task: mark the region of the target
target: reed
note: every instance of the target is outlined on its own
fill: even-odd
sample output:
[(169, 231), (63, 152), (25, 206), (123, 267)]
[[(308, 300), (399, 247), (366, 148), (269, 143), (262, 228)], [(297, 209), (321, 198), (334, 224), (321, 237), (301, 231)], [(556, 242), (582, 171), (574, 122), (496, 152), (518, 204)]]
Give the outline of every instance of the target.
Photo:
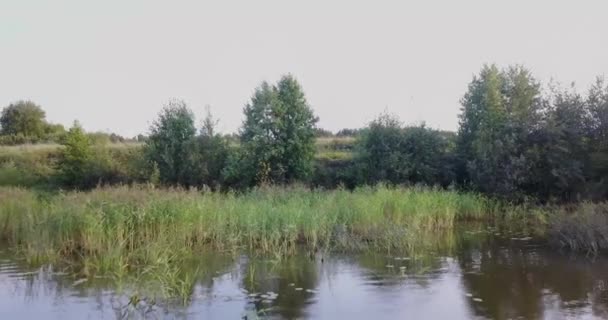
[(552, 213), (551, 218), (548, 222), (547, 238), (553, 246), (571, 251), (595, 255), (599, 253), (608, 251), (608, 202), (593, 203), (591, 202), (582, 202), (574, 205), (552, 208)]
[(199, 250), (237, 251), (244, 250), (262, 254), (289, 255), (301, 246), (312, 252), (320, 250), (356, 251), (365, 250), (398, 250), (410, 248), (442, 232), (452, 231), (456, 220), (484, 219), (496, 215), (498, 206), (491, 200), (476, 194), (434, 189), (414, 188), (364, 187), (353, 191), (341, 190), (323, 191), (297, 187), (271, 187), (259, 188), (243, 194), (204, 192), (192, 190), (121, 186), (99, 188), (89, 192), (70, 192), (44, 196), (30, 190), (9, 187), (0, 188), (0, 227), (2, 239), (31, 262), (46, 262), (60, 259), (84, 261), (87, 270), (95, 271), (129, 269), (137, 266), (172, 262)]

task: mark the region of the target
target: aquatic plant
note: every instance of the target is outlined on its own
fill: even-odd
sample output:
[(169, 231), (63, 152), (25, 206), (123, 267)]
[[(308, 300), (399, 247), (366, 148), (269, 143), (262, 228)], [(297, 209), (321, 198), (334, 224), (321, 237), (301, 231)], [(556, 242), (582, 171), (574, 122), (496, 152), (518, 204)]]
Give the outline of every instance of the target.
[(567, 249), (571, 251), (576, 251), (594, 255), (602, 251), (608, 251), (608, 203), (599, 203), (583, 202), (579, 204), (554, 208), (549, 224), (547, 237), (550, 243), (556, 247)]
[(0, 188), (0, 227), (2, 239), (31, 262), (41, 262), (62, 259), (85, 261), (87, 271), (131, 269), (135, 266), (175, 261), (182, 255), (209, 248), (220, 251), (246, 250), (264, 254), (271, 253), (280, 256), (292, 253), (299, 246), (313, 252), (320, 250), (358, 251), (363, 250), (404, 250), (418, 244), (440, 232), (449, 232), (457, 219), (480, 219), (497, 214), (497, 205), (491, 200), (477, 194), (422, 188), (363, 187), (352, 191), (342, 190), (324, 191), (307, 189), (303, 187), (262, 187), (243, 194), (206, 192), (193, 190), (122, 186), (101, 188), (88, 192), (69, 192), (43, 197), (36, 192), (18, 188)]

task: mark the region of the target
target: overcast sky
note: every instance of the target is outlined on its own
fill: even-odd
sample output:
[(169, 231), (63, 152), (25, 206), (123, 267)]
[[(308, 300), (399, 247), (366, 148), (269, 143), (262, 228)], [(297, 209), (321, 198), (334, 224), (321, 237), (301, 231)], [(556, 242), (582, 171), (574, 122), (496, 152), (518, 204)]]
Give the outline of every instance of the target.
[(43, 106), (49, 120), (69, 125), (76, 118), (89, 130), (111, 131), (130, 136), (145, 131), (164, 103), (171, 98), (183, 98), (201, 118), (205, 105), (210, 105), (214, 114), (221, 120), (220, 131), (233, 132), (241, 125), (243, 108), (261, 80), (276, 81), (283, 73), (293, 73), (303, 86), (309, 102), (320, 119), (319, 126), (332, 130), (348, 127), (360, 127), (384, 110), (397, 114), (406, 123), (424, 122), (435, 128), (454, 130), (458, 125), (459, 101), (473, 76), (484, 63), (525, 64), (542, 82), (554, 78), (564, 83), (576, 82), (579, 88), (586, 89), (597, 75), (608, 74), (608, 1), (539, 1), (446, 0), (442, 1), (310, 1), (251, 1), (158, 1), (142, 0), (66, 1), (0, 0), (0, 107), (20, 99), (30, 99)]

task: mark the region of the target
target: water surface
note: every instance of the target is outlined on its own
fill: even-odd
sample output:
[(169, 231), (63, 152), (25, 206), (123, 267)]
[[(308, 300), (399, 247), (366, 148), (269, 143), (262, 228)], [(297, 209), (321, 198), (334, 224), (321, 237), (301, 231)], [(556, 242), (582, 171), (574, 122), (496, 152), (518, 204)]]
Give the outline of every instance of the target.
[(608, 319), (608, 260), (604, 258), (575, 257), (556, 252), (524, 240), (496, 240), (472, 242), (450, 251), (408, 256), (380, 254), (351, 255), (302, 253), (288, 259), (257, 258), (246, 255), (207, 255), (197, 262), (195, 279), (190, 282), (185, 281), (186, 298), (166, 299), (146, 299), (143, 291), (129, 289), (132, 279), (118, 280), (114, 277), (83, 277), (48, 266), (37, 268), (28, 267), (5, 250), (0, 253), (0, 319), (105, 319), (128, 318), (165, 319), (251, 319), (261, 318), (282, 319), (550, 319)]

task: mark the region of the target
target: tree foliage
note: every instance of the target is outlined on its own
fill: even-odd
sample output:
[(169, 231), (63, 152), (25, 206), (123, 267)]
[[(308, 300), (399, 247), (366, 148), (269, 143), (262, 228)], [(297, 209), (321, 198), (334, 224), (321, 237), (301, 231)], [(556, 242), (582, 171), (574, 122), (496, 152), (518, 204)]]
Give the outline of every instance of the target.
[(11, 104), (4, 109), (0, 117), (1, 135), (22, 135), (28, 137), (41, 137), (44, 135), (46, 127), (45, 113), (42, 108), (31, 101), (20, 101)]
[(198, 180), (197, 184), (207, 186), (213, 189), (219, 189), (223, 183), (222, 176), (229, 154), (228, 144), (225, 138), (216, 132), (216, 128), (218, 121), (213, 118), (209, 107), (207, 107), (206, 116), (203, 121), (199, 136), (196, 145), (197, 159), (196, 168), (198, 168), (197, 176)]
[(358, 154), (356, 158), (357, 173), (366, 183), (373, 184), (381, 182), (388, 182), (392, 184), (405, 184), (446, 185), (451, 183), (453, 178), (452, 169), (449, 163), (449, 149), (450, 143), (448, 136), (438, 131), (427, 128), (424, 124), (419, 126), (403, 127), (399, 119), (395, 115), (383, 114), (371, 122), (369, 126), (358, 139), (357, 146)]
[(150, 129), (150, 134), (145, 140), (144, 152), (150, 171), (150, 175), (157, 176), (161, 183), (173, 185), (219, 188), (222, 182), (222, 173), (228, 157), (229, 150), (225, 139), (216, 132), (215, 128), (217, 124), (208, 108), (199, 133), (197, 131), (194, 114), (184, 101), (173, 100), (166, 105)]
[(599, 187), (605, 186), (600, 165), (606, 140), (606, 88), (600, 78), (585, 97), (571, 88), (565, 89), (552, 84), (547, 93), (541, 92), (540, 85), (527, 70), (519, 66), (501, 70), (494, 66), (485, 66), (473, 80), (462, 101), (462, 110), (457, 148), (459, 160), (459, 177), (463, 184), (483, 192), (512, 200), (520, 200), (530, 197), (546, 201), (552, 199), (575, 200), (581, 197), (591, 197), (595, 191), (589, 189), (593, 180), (599, 181)]
[(312, 171), (313, 165), (316, 118), (307, 102), (301, 87), (294, 77), (288, 75), (282, 77), (276, 86), (264, 82), (257, 88), (251, 100), (244, 109), (245, 119), (240, 133), (241, 151), (233, 156), (225, 173), (228, 180), (233, 181), (242, 186), (267, 183), (288, 183), (307, 178)]
[(67, 186), (80, 188), (85, 187), (91, 182), (87, 179), (90, 161), (93, 155), (90, 138), (85, 133), (81, 126), (78, 122), (74, 122), (67, 134), (64, 141), (64, 148), (58, 166), (61, 183)]
[(528, 142), (531, 134), (536, 130), (541, 106), (540, 85), (524, 67), (512, 67), (502, 71), (493, 65), (484, 67), (478, 76), (475, 76), (462, 100), (458, 146), (458, 152), (460, 159), (460, 180), (466, 184), (471, 185), (480, 191), (496, 195), (516, 195), (526, 183), (531, 163), (526, 157)]
[[(129, 140), (118, 135), (100, 132), (86, 133), (76, 123), (66, 135), (63, 126), (46, 123), (43, 109), (29, 101), (16, 102), (5, 108), (0, 117), (0, 145), (45, 141), (62, 141), (64, 146), (57, 166), (63, 186), (86, 188), (103, 183), (149, 182), (184, 186), (209, 187), (213, 189), (244, 188), (262, 184), (285, 184), (304, 181), (314, 186), (333, 187), (341, 185), (354, 189), (357, 185), (382, 183), (397, 184), (453, 185), (462, 189), (473, 190), (512, 201), (573, 201), (583, 199), (605, 199), (608, 195), (608, 84), (600, 77), (585, 94), (553, 84), (543, 88), (527, 69), (517, 66), (500, 69), (494, 65), (486, 65), (473, 78), (461, 101), (462, 106), (458, 133), (434, 130), (424, 126), (404, 126), (397, 117), (383, 114), (361, 129), (343, 129), (335, 134), (336, 139), (315, 147), (315, 137), (332, 136), (331, 132), (316, 128), (317, 119), (309, 105), (300, 84), (290, 75), (283, 76), (276, 84), (261, 83), (244, 109), (244, 121), (238, 134), (222, 135), (216, 131), (217, 122), (208, 110), (199, 129), (192, 111), (183, 101), (175, 100), (167, 104), (151, 127), (149, 136), (139, 135), (136, 140), (144, 143), (143, 151), (134, 147), (134, 155), (112, 151), (102, 145)], [(350, 135), (357, 139), (338, 139)], [(15, 168), (9, 168), (10, 174), (14, 176)], [(321, 154), (315, 160), (315, 151)]]
[(180, 100), (173, 100), (166, 104), (151, 127), (148, 138), (145, 144), (145, 153), (147, 158), (152, 166), (157, 166), (160, 176), (160, 181), (165, 184), (189, 186), (195, 184), (195, 177), (193, 175), (195, 164), (195, 141), (196, 131), (194, 114), (187, 106), (185, 102)]

